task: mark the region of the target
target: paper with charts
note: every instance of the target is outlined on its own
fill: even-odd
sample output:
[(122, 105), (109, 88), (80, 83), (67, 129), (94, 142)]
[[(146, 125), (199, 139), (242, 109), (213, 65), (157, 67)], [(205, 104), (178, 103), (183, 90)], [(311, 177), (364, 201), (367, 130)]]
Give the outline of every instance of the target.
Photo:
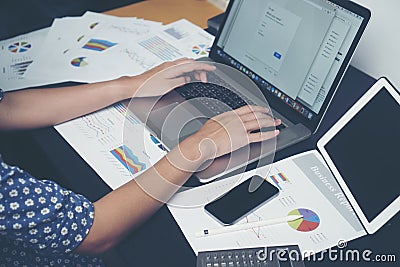
[(48, 28), (43, 29), (8, 39), (0, 41), (0, 66), (1, 70), (0, 75), (0, 88), (7, 91), (44, 84), (46, 79), (36, 78), (34, 81), (26, 79), (25, 74), (28, 68), (37, 60), (37, 56), (40, 52), (43, 41), (49, 30)]
[(280, 192), (278, 196), (250, 214), (244, 219), (237, 223), (244, 223), (301, 214), (304, 218), (291, 222), (205, 237), (195, 237), (195, 234), (205, 229), (224, 227), (204, 211), (204, 206), (192, 208), (180, 208), (181, 203), (189, 203), (203, 201), (208, 203), (230, 189), (238, 180), (238, 175), (221, 180), (176, 194), (169, 203), (168, 207), (195, 253), (202, 251), (239, 248), (244, 247), (275, 246), (293, 244), (298, 244), (301, 251), (313, 254), (337, 245), (339, 241), (349, 241), (366, 234), (351, 207), (344, 196), (339, 186), (316, 150), (313, 150), (284, 159), (269, 166), (262, 167), (244, 174), (241, 181), (246, 180), (256, 174), (266, 178), (268, 182), (279, 188)]
[(165, 25), (152, 21), (130, 17), (117, 17), (90, 12), (86, 12), (82, 17), (68, 17), (55, 20), (52, 25), (43, 43), (41, 52), (34, 64), (27, 71), (26, 76), (30, 79), (37, 77), (47, 77), (47, 83), (56, 83), (68, 81), (81, 82), (96, 82), (114, 79), (123, 76), (130, 76), (139, 74), (166, 61), (170, 61), (185, 57), (196, 58), (208, 55), (214, 37), (197, 26), (184, 19)]
[[(55, 128), (64, 138), (79, 154), (98, 174), (113, 190), (131, 180), (137, 175), (151, 166), (165, 155), (166, 151), (162, 143), (145, 128), (142, 123), (133, 116), (127, 109), (127, 103), (119, 103), (108, 108), (80, 118), (55, 126)], [(129, 139), (124, 140), (123, 134), (129, 134)]]
[(3, 90), (13, 90), (71, 81), (76, 82), (98, 82), (112, 79), (126, 75), (137, 75), (165, 61), (170, 61), (184, 57), (195, 58), (207, 56), (210, 50), (214, 37), (199, 27), (184, 19), (165, 25), (161, 23), (134, 17), (119, 17), (86, 11), (85, 15), (74, 17), (65, 17), (55, 19), (50, 27), (9, 39), (0, 41), (0, 65), (2, 69), (0, 83)]

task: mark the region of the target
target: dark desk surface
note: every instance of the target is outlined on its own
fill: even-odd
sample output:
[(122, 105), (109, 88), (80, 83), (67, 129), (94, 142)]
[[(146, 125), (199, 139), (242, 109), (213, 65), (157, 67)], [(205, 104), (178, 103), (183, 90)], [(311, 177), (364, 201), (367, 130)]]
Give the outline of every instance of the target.
[[(116, 248), (123, 260), (127, 262), (129, 266), (194, 266), (197, 258), (165, 205), (148, 221), (138, 229), (133, 232)], [(61, 178), (63, 185), (68, 187), (75, 191), (83, 194), (93, 201), (100, 198), (111, 190), (82, 158), (68, 144), (52, 127), (32, 131), (32, 137), (44, 156), (44, 160), (53, 166), (57, 176)], [(295, 154), (315, 148), (317, 141), (359, 98), (376, 80), (350, 66), (318, 131), (313, 137), (276, 154), (276, 160)], [(399, 247), (396, 242), (399, 236), (399, 214), (374, 235), (363, 237), (349, 243), (348, 249), (369, 249), (375, 254), (395, 254), (400, 262)], [(324, 261), (323, 266), (337, 266), (341, 265), (354, 266), (366, 266), (366, 262), (358, 262)], [(395, 266), (395, 264), (372, 262), (368, 263), (375, 266)], [(321, 262), (306, 262), (306, 266), (319, 266)]]

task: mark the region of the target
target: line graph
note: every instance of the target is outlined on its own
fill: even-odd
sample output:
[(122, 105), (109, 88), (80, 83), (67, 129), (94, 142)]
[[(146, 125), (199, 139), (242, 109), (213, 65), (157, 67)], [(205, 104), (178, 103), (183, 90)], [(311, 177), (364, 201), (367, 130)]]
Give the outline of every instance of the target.
[(98, 113), (94, 113), (87, 116), (82, 117), (82, 120), (89, 131), (88, 134), (98, 138), (99, 137), (108, 134), (111, 130), (113, 128), (114, 124), (111, 120), (106, 120), (108, 119), (103, 117)]
[(157, 63), (156, 61), (151, 59), (151, 58), (141, 55), (134, 50), (129, 48), (124, 48), (121, 53), (125, 53), (134, 64), (145, 70), (149, 69), (156, 65)]

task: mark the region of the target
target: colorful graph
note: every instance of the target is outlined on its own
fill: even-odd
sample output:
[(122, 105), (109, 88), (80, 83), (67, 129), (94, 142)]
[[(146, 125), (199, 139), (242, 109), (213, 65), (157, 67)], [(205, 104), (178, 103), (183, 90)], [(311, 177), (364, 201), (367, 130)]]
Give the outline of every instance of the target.
[(200, 45), (196, 45), (192, 47), (192, 52), (196, 54), (197, 55), (208, 55), (211, 49), (211, 47), (207, 45), (203, 44), (198, 44)]
[(111, 47), (116, 45), (118, 43), (114, 43), (106, 40), (96, 39), (91, 39), (81, 48), (97, 51), (103, 51)]
[(22, 53), (27, 51), (32, 48), (31, 44), (25, 41), (20, 41), (22, 42), (16, 42), (8, 46), (8, 50), (13, 53)]
[(266, 179), (270, 182), (274, 184), (281, 190), (282, 190), (282, 188), (281, 184), (287, 182), (291, 183), (290, 182), (290, 180), (281, 172), (278, 173), (274, 175), (271, 175)]
[(141, 163), (139, 159), (127, 146), (123, 145), (110, 151), (111, 154), (133, 174), (135, 174), (141, 171), (146, 169), (146, 164), (142, 162)]
[(87, 61), (86, 60), (85, 61), (86, 57), (80, 57), (76, 58), (75, 57), (72, 61), (71, 59), (71, 65), (75, 67), (83, 67), (88, 65)]
[(287, 214), (290, 215), (303, 215), (303, 218), (294, 221), (288, 222), (289, 226), (298, 231), (305, 232), (309, 232), (314, 230), (318, 227), (320, 223), (320, 219), (318, 215), (314, 212), (308, 209), (300, 208), (298, 209), (293, 210)]
[(163, 151), (166, 151), (165, 147), (161, 144), (159, 140), (152, 134), (150, 132), (150, 137), (154, 144), (156, 144), (158, 147), (159, 148)]
[(12, 76), (15, 78), (19, 78), (24, 75), (24, 74), (29, 66), (33, 61), (31, 60), (27, 60), (29, 61), (25, 61), (17, 63), (10, 65), (10, 75), (12, 72)]

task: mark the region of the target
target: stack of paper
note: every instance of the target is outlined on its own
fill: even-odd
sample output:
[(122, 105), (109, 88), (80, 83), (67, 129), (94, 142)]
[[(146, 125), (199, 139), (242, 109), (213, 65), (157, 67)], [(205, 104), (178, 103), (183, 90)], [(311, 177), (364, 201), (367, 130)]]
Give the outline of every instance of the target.
[(213, 41), (213, 37), (197, 26), (185, 20), (181, 20), (167, 25), (162, 25), (161, 23), (132, 17), (124, 18), (88, 12), (80, 17), (67, 17), (55, 19), (51, 27), (0, 42), (1, 49), (0, 54), (2, 68), (0, 86), (5, 90), (12, 90), (35, 86), (69, 81), (82, 82), (95, 82), (113, 79), (125, 75), (137, 75), (165, 61), (170, 61), (184, 57), (195, 58), (208, 55), (209, 49)]

